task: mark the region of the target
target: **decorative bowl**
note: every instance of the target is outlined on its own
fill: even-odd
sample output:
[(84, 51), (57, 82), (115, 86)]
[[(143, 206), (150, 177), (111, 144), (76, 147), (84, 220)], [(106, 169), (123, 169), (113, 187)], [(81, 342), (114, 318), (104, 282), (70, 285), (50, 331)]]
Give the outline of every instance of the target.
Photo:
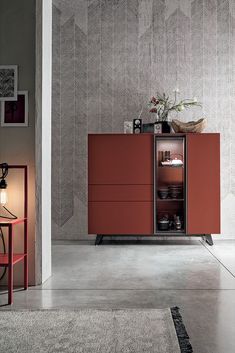
[(200, 133), (205, 129), (206, 125), (207, 122), (205, 118), (202, 118), (197, 121), (191, 121), (186, 123), (181, 121), (177, 119), (173, 119), (171, 125), (175, 133)]

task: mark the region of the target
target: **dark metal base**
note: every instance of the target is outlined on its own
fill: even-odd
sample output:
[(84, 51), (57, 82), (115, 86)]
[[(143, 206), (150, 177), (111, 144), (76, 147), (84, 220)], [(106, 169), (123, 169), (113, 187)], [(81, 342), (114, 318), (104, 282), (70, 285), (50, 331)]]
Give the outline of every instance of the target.
[[(173, 237), (171, 236), (189, 237), (189, 235), (185, 233), (173, 233), (173, 232), (166, 234), (166, 232), (159, 232), (158, 234), (154, 234), (150, 237), (154, 237), (157, 238), (157, 235), (164, 238), (164, 236)], [(193, 234), (195, 235), (190, 235), (190, 237), (202, 237), (202, 238), (208, 245), (212, 246), (213, 244), (213, 240), (211, 234)], [(107, 236), (108, 237), (119, 237), (121, 236), (117, 234), (107, 235), (101, 235), (99, 234), (96, 236), (95, 245), (101, 245), (103, 240), (103, 237)], [(124, 238), (124, 236), (129, 237), (134, 237), (139, 239), (139, 237), (144, 237), (148, 238), (149, 236), (142, 235), (136, 236), (138, 235), (125, 234), (127, 235), (122, 235)]]
[(103, 237), (102, 235), (98, 235), (96, 236), (95, 245), (100, 245), (102, 243)]
[(208, 245), (213, 246), (213, 240), (211, 235), (209, 234), (207, 234), (203, 236), (203, 238)]

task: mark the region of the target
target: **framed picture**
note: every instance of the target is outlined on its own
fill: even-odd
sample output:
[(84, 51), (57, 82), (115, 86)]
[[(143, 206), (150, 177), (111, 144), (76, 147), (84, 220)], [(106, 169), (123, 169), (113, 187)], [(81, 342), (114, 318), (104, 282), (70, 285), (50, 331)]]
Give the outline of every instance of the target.
[(18, 78), (18, 69), (17, 65), (0, 65), (0, 101), (16, 101), (17, 99)]
[(161, 134), (162, 132), (162, 124), (161, 123), (157, 123), (157, 121), (154, 125), (154, 133), (157, 134)]
[(27, 127), (28, 125), (28, 91), (18, 91), (17, 97), (17, 101), (7, 101), (1, 102), (1, 126), (6, 127)]

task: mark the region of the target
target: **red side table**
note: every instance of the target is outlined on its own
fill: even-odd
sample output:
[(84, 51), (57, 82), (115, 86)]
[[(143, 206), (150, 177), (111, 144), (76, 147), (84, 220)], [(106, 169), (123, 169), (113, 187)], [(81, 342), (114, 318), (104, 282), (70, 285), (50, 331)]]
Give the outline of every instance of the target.
[[(9, 220), (8, 219), (0, 218), (0, 227), (4, 227), (7, 228), (8, 244), (8, 254), (0, 254), (0, 267), (8, 267), (8, 303), (10, 306), (13, 302), (13, 266), (20, 261), (24, 261), (24, 289), (26, 290), (28, 287), (28, 224), (27, 220), (28, 206), (27, 198), (28, 200), (28, 181), (27, 166), (13, 165), (9, 165), (8, 168), (11, 169), (24, 169), (24, 217), (19, 219), (15, 219)], [(13, 246), (15, 234), (14, 230), (16, 226), (23, 223), (24, 225), (24, 236), (23, 253), (14, 253), (14, 248)]]

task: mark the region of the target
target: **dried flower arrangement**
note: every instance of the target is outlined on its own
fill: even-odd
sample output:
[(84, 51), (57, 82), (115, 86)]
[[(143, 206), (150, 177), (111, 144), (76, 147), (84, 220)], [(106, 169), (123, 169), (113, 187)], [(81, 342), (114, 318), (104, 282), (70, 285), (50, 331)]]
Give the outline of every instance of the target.
[(189, 108), (198, 106), (201, 107), (201, 103), (196, 100), (198, 99), (195, 98), (191, 99), (177, 100), (177, 95), (179, 92), (178, 88), (173, 91), (174, 93), (174, 100), (171, 100), (170, 97), (165, 94), (166, 93), (161, 94), (157, 92), (156, 96), (152, 97), (150, 103), (149, 101), (150, 108), (149, 112), (154, 113), (156, 113), (157, 117), (157, 121), (168, 121), (168, 117), (169, 113), (173, 111), (177, 112), (181, 112), (185, 109), (189, 109)]

